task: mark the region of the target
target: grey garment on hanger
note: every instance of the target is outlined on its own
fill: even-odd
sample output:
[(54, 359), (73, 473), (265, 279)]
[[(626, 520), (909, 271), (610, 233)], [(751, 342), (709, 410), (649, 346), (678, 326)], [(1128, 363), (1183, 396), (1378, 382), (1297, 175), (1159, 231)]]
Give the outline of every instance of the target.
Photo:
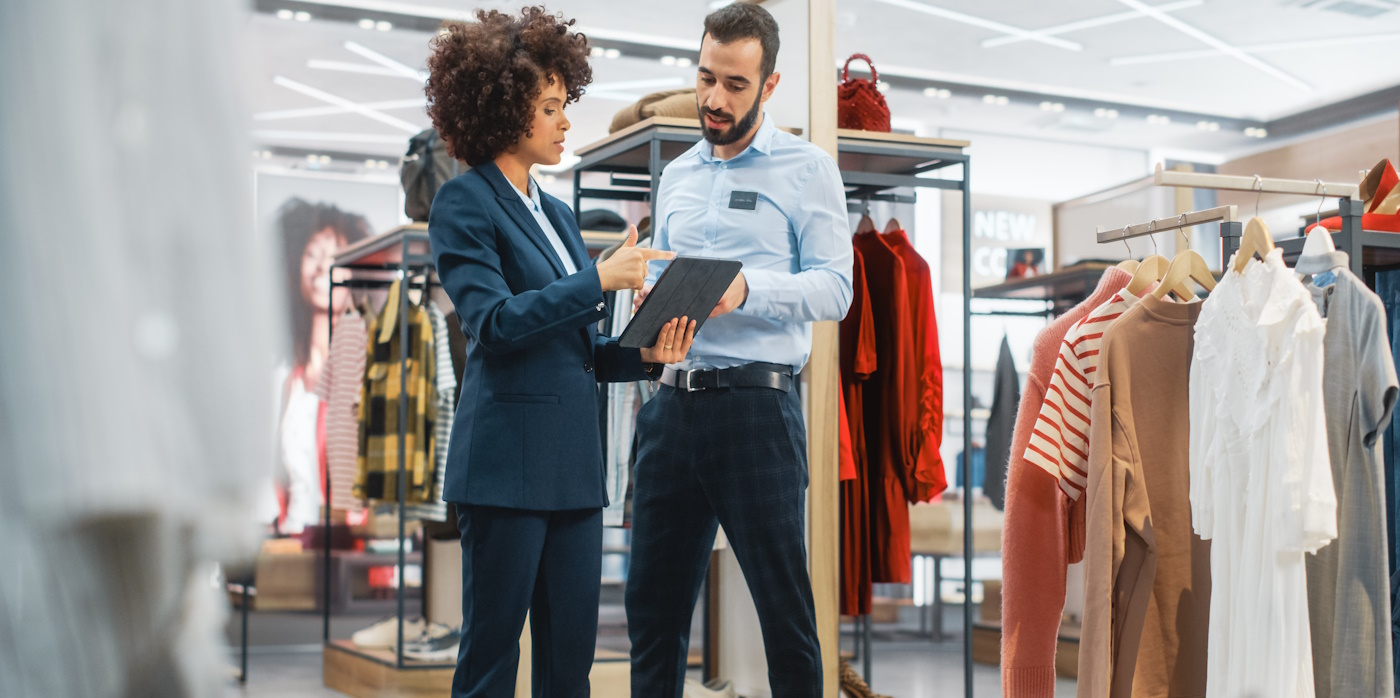
[(271, 493), (275, 390), (273, 358), (284, 345), (271, 256), (253, 230), (247, 112), (236, 98), (247, 62), (236, 42), (250, 5), (233, 0), (127, 0), (0, 1), (0, 254), (0, 291), (5, 328), (0, 337), (0, 550), (0, 696), (222, 696), (229, 676), (222, 627), (228, 604), (214, 579), (214, 560), (251, 559), (261, 533), (253, 514), (259, 493)]
[[(1392, 614), (1387, 553), (1387, 524), (1385, 482), (1377, 441), (1389, 422), (1399, 387), (1382, 303), (1347, 267), (1347, 253), (1335, 252), (1310, 258), (1317, 264), (1300, 264), (1296, 269), (1313, 271), (1313, 282), (1307, 286), (1327, 323), (1324, 341), (1324, 400), (1330, 461), (1337, 500), (1337, 540), (1305, 558), (1315, 687), (1317, 698), (1394, 695), (1394, 679), (1390, 619)], [(1315, 284), (1323, 273), (1335, 274), (1335, 282), (1319, 287)]]
[(1006, 478), (1020, 397), (1020, 383), (1008, 339), (1003, 337), (994, 376), (993, 400), (986, 428), (986, 474), (982, 490), (998, 510), (1003, 510), (1005, 505)]

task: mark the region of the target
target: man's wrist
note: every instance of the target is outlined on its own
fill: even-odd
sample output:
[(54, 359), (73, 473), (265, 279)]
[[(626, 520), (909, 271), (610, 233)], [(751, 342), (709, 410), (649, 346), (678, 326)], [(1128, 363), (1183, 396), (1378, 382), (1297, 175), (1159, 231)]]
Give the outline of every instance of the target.
[(660, 379), (664, 371), (665, 365), (660, 363), (646, 362), (643, 365), (643, 371), (651, 381), (656, 381)]

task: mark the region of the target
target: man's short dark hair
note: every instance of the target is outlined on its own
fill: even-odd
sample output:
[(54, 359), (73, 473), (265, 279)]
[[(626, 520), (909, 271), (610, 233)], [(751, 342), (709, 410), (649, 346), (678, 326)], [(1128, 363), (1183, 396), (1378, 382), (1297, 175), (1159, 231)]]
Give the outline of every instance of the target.
[(707, 34), (716, 42), (725, 44), (744, 39), (755, 39), (759, 41), (762, 51), (760, 80), (766, 80), (775, 70), (777, 57), (780, 45), (778, 25), (769, 12), (757, 5), (741, 1), (735, 2), (708, 15), (705, 20), (703, 37)]

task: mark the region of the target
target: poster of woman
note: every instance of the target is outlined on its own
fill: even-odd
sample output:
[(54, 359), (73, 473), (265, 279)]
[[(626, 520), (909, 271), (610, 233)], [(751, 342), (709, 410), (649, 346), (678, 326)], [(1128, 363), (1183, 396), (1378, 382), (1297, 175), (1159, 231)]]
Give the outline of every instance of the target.
[(343, 248), (396, 227), (401, 222), (402, 194), (397, 179), (271, 169), (256, 171), (255, 196), (259, 233), (275, 252), (285, 306), (286, 348), (276, 378), (278, 416), (273, 477), (276, 508), (269, 502), (265, 515), (275, 514), (277, 531), (295, 535), (321, 518), (326, 465), (325, 405), (316, 392), (327, 359), (332, 324), (342, 318), (352, 301), (349, 289), (339, 288), (331, 295), (331, 269), (335, 255)]

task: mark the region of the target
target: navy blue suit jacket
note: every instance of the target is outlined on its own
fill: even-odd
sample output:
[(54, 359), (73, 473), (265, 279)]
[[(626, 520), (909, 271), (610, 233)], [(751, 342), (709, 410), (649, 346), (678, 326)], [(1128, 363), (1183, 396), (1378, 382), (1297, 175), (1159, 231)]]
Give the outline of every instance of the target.
[(486, 163), (450, 180), (436, 195), (431, 208), (429, 230), (432, 251), (442, 285), (453, 301), (464, 333), (476, 342), (467, 357), (447, 458), (444, 500), (457, 503), (533, 510), (597, 509), (606, 505), (597, 382), (646, 380), (640, 353), (597, 335), (597, 323), (608, 315), (596, 267), (592, 266), (572, 211), (558, 199), (541, 192), (542, 207), (580, 271), (567, 277), (558, 256), (514, 187), (493, 163)]

